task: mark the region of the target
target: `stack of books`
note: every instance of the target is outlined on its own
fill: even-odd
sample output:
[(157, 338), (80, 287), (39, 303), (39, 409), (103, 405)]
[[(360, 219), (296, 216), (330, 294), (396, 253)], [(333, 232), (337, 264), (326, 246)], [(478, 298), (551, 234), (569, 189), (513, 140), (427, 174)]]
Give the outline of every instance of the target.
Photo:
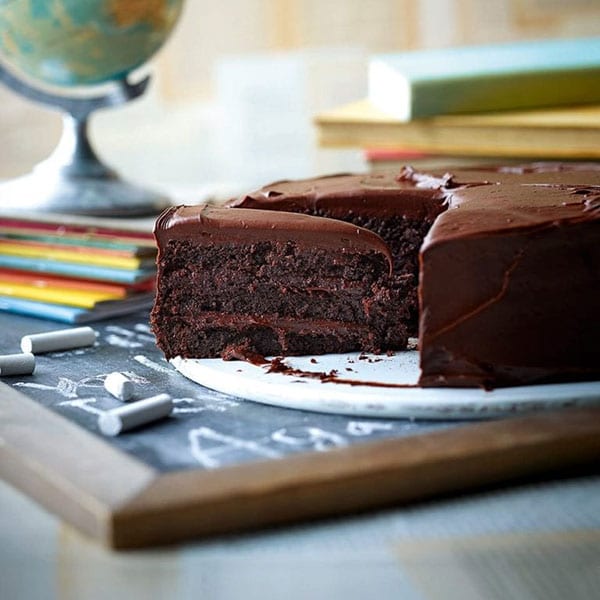
[(583, 160), (600, 158), (600, 37), (424, 51), (374, 56), (369, 65), (369, 98), (317, 115), (316, 122), (320, 144), (324, 147), (364, 147), (371, 164), (406, 161), (405, 156), (415, 155), (415, 163), (446, 157), (463, 157), (471, 160), (492, 159)]
[(100, 220), (46, 218), (0, 214), (0, 310), (70, 323), (83, 323), (126, 314), (151, 305), (154, 298), (156, 247), (151, 231), (151, 223), (144, 222), (131, 226), (120, 222), (99, 224)]

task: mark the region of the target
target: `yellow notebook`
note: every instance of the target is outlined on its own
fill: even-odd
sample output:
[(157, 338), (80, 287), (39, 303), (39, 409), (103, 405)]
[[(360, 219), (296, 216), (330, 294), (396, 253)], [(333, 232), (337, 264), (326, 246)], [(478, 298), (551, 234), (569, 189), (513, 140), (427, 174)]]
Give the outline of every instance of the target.
[(149, 263), (154, 264), (153, 260), (144, 259), (133, 257), (112, 256), (103, 254), (87, 252), (63, 250), (52, 248), (43, 248), (0, 241), (0, 254), (29, 258), (37, 258), (53, 260), (65, 262), (134, 270), (145, 266)]
[(440, 116), (408, 122), (403, 122), (375, 108), (366, 100), (361, 100), (318, 115), (315, 120), (321, 147), (387, 147), (417, 150), (437, 154), (475, 156), (514, 157), (560, 159), (600, 159), (600, 105), (595, 105), (537, 110)]
[(102, 292), (81, 291), (68, 288), (52, 287), (40, 287), (32, 285), (16, 284), (8, 282), (4, 282), (0, 280), (0, 295), (31, 300), (72, 306), (91, 309), (100, 302), (108, 300), (115, 300), (123, 297), (122, 294), (118, 294)]

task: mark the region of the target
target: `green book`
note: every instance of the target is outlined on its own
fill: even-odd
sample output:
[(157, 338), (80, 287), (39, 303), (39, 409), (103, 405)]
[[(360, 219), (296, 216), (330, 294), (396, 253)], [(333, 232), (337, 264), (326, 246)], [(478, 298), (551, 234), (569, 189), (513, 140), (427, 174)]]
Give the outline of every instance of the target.
[(373, 56), (369, 64), (369, 101), (377, 108), (403, 121), (445, 114), (473, 113), (600, 102), (600, 37), (560, 40), (547, 40), (496, 45), (460, 47), (378, 55)]

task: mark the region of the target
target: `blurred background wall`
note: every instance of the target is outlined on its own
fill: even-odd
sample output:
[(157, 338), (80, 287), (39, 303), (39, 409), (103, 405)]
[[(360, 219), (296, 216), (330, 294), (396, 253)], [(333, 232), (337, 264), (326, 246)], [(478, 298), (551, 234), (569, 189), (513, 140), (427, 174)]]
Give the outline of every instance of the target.
[[(306, 176), (336, 170), (363, 168), (361, 152), (318, 151), (315, 147), (310, 115), (344, 102), (360, 99), (366, 92), (366, 63), (370, 53), (386, 51), (556, 37), (572, 37), (600, 34), (600, 0), (324, 0), (189, 0), (173, 37), (153, 63), (155, 79), (151, 92), (142, 101), (95, 116), (92, 131), (100, 153), (127, 177), (160, 186), (196, 189), (206, 184), (251, 185), (275, 178)], [(24, 173), (52, 150), (60, 134), (59, 116), (23, 100), (2, 87), (0, 91), (0, 179)]]

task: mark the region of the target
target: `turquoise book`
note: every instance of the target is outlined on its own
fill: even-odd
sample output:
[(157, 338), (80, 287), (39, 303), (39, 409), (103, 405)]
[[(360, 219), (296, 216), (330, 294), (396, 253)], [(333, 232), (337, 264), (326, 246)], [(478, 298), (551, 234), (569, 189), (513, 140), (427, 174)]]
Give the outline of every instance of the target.
[(0, 312), (4, 312), (74, 324), (88, 323), (109, 318), (113, 318), (129, 314), (138, 310), (147, 309), (152, 306), (154, 295), (149, 292), (135, 295), (123, 300), (102, 302), (92, 309), (84, 309), (66, 305), (43, 302), (5, 296), (0, 295)]
[(65, 276), (72, 278), (78, 278), (132, 285), (145, 281), (154, 276), (156, 272), (155, 268), (125, 269), (107, 267), (84, 264), (70, 263), (60, 261), (4, 255), (0, 253), (0, 267), (3, 268)]
[(575, 39), (545, 40), (507, 44), (445, 48), (401, 53), (373, 55), (369, 63), (369, 100), (377, 108), (400, 120), (405, 121), (446, 114), (456, 114), (594, 103), (600, 102), (600, 37)]

